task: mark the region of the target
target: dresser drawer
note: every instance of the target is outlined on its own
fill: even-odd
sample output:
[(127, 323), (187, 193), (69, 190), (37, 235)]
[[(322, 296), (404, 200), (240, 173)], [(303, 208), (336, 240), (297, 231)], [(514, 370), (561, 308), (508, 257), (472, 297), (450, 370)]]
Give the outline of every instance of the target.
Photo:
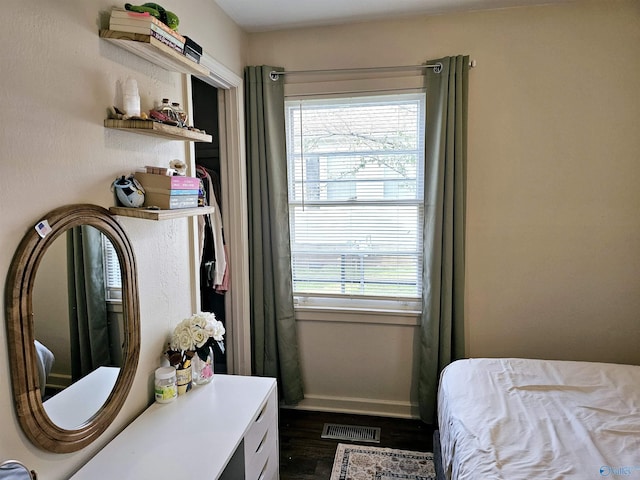
[(278, 472), (278, 468), (277, 461), (273, 457), (269, 456), (265, 461), (264, 464), (260, 470), (256, 470), (256, 476), (249, 477), (249, 474), (246, 475), (245, 480), (279, 480)]
[(275, 428), (277, 428), (277, 400), (275, 390), (266, 400), (258, 412), (244, 437), (245, 445), (245, 453), (250, 456), (257, 451), (269, 427), (275, 422)]
[(269, 461), (264, 467), (263, 471), (259, 474), (258, 480), (279, 480), (279, 473), (278, 456), (277, 450), (273, 457), (269, 457)]
[(247, 446), (245, 442), (245, 480), (272, 480), (275, 478), (273, 473), (277, 468), (278, 457), (277, 444), (277, 429), (274, 422), (267, 429), (256, 450), (251, 450), (247, 451)]

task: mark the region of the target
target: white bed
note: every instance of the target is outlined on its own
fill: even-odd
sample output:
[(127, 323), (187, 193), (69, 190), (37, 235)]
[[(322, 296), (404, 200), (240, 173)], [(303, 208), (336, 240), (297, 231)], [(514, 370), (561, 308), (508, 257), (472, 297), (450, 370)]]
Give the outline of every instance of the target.
[(582, 362), (503, 359), (461, 359), (447, 366), (441, 375), (438, 396), (438, 417), (442, 466), (446, 478), (458, 480), (521, 479), (596, 479), (605, 477), (640, 479), (640, 366)]

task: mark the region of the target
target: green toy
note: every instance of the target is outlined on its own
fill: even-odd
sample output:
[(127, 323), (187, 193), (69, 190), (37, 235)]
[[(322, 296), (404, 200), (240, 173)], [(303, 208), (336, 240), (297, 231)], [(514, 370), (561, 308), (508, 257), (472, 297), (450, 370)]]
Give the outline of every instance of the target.
[(177, 31), (179, 20), (178, 16), (172, 12), (166, 10), (160, 5), (156, 3), (145, 3), (141, 5), (133, 5), (127, 2), (124, 6), (126, 10), (139, 13), (148, 13), (162, 22), (172, 29)]

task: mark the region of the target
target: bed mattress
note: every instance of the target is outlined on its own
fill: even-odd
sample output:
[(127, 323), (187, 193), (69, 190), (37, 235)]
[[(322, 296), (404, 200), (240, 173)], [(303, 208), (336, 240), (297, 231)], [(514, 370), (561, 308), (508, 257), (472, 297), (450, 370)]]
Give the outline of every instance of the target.
[(598, 363), (517, 359), (468, 359), (453, 362), (442, 372), (438, 397), (438, 415), (443, 467), (446, 478), (459, 480), (520, 479), (598, 479), (602, 477), (640, 479), (640, 366)]

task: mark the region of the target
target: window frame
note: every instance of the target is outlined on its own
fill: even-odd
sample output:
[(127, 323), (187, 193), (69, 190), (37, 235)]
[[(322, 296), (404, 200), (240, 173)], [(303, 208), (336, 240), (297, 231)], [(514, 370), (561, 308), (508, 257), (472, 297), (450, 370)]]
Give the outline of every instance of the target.
[[(406, 315), (414, 317), (420, 315), (421, 305), (421, 295), (422, 255), (419, 255), (417, 264), (418, 272), (416, 279), (416, 296), (403, 296), (357, 295), (350, 294), (294, 292), (294, 303), (296, 310), (317, 311), (361, 311), (396, 314), (401, 316)], [(423, 196), (425, 179), (424, 164), (424, 155), (426, 103), (426, 93), (424, 88), (410, 88), (379, 91), (356, 91), (310, 95), (285, 96), (285, 115), (287, 146), (291, 145), (291, 137), (294, 133), (289, 127), (288, 109), (291, 102), (320, 99), (330, 99), (338, 103), (340, 98), (372, 97), (384, 97), (407, 94), (413, 94), (419, 97), (419, 113), (422, 118), (419, 125), (422, 129), (418, 137), (418, 144), (419, 160), (416, 166), (416, 198), (409, 200), (375, 200), (370, 203), (377, 205), (387, 203), (391, 205), (416, 205), (419, 209), (418, 225), (416, 235), (421, 236), (424, 223), (424, 200)], [(288, 194), (288, 206), (341, 205), (353, 205), (349, 200), (292, 200)], [(292, 168), (289, 161), (293, 155), (287, 152), (287, 176), (292, 177)], [(295, 224), (290, 213), (291, 238), (293, 238)], [(418, 238), (417, 248), (422, 248), (423, 239)], [(294, 274), (293, 255), (292, 256), (292, 275)], [(367, 202), (359, 201), (358, 205), (363, 205)], [(288, 183), (296, 179), (289, 178)], [(385, 183), (382, 188), (387, 188)]]

